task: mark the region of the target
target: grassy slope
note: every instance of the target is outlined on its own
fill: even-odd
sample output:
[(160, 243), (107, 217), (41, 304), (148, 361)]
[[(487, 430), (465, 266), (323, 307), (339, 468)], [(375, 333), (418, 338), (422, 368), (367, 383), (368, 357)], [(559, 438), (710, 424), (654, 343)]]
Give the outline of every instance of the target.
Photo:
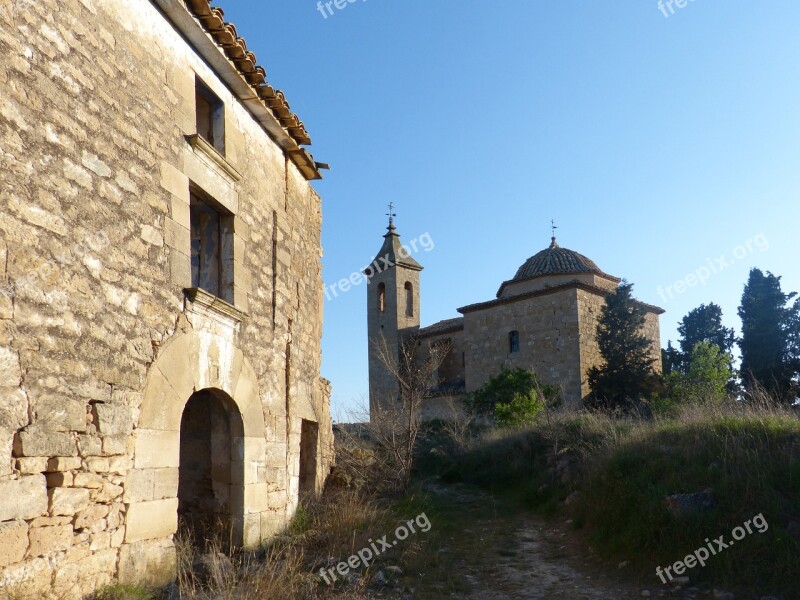
[[(627, 560), (655, 584), (655, 566), (669, 566), (719, 535), (729, 541), (733, 528), (762, 513), (770, 528), (764, 533), (753, 533), (728, 549), (710, 558), (705, 568), (695, 568), (686, 573), (695, 581), (706, 581), (721, 587), (793, 596), (800, 587), (800, 540), (786, 531), (792, 521), (800, 518), (800, 419), (782, 411), (746, 411), (730, 408), (723, 410), (700, 409), (654, 423), (614, 420), (593, 415), (567, 416), (552, 419), (529, 431), (489, 437), (456, 458), (438, 455), (426, 459), (425, 469), (435, 468), (447, 478), (458, 479), (514, 495), (528, 507), (545, 514), (569, 513), (577, 527), (586, 527), (596, 548), (616, 560)], [(716, 504), (711, 510), (683, 518), (672, 516), (662, 501), (670, 494), (699, 492), (711, 487)], [(580, 491), (566, 507), (563, 501), (575, 490)]]

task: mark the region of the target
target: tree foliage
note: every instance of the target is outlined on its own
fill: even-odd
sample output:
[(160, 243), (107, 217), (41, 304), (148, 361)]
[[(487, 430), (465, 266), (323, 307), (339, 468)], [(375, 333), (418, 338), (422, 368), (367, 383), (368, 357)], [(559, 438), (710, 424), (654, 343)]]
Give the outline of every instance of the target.
[(758, 388), (763, 388), (775, 399), (790, 402), (797, 396), (796, 375), (798, 371), (798, 346), (800, 318), (800, 305), (796, 302), (788, 305), (796, 293), (786, 294), (781, 289), (780, 277), (754, 268), (750, 272), (738, 312), (742, 322), (742, 336), (739, 342), (742, 356), (741, 368), (742, 380), (746, 390), (751, 392)]
[(520, 427), (532, 423), (543, 408), (556, 406), (560, 401), (559, 391), (553, 386), (540, 382), (536, 374), (520, 368), (510, 370), (505, 368), (467, 398), (467, 406), (477, 414), (493, 417), (499, 427)]
[(703, 304), (689, 312), (682, 320), (678, 327), (678, 331), (681, 337), (679, 341), (682, 363), (682, 371), (688, 372), (692, 355), (697, 344), (703, 342), (714, 344), (724, 353), (731, 354), (735, 340), (734, 329), (725, 327), (722, 323), (722, 310), (720, 306), (712, 302), (707, 305)]
[(676, 402), (707, 403), (720, 402), (728, 396), (728, 384), (732, 376), (731, 362), (733, 357), (714, 343), (706, 341), (699, 341), (695, 345), (690, 354), (688, 362), (689, 366), (686, 372), (674, 371), (666, 377), (666, 381), (670, 398)]
[(586, 402), (588, 406), (595, 408), (628, 410), (634, 407), (639, 400), (652, 394), (657, 387), (658, 378), (653, 369), (655, 360), (651, 355), (651, 342), (642, 332), (645, 321), (646, 310), (632, 296), (633, 284), (623, 281), (614, 292), (607, 297), (599, 318), (597, 328), (597, 339), (603, 363), (600, 367), (591, 367), (588, 376), (591, 393)]

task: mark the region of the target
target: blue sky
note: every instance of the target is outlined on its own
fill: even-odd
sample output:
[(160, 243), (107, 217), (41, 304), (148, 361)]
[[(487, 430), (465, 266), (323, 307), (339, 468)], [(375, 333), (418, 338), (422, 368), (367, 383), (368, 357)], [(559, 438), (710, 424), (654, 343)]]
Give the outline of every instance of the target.
[[(557, 221), (559, 244), (589, 256), (607, 272), (633, 281), (639, 299), (662, 306), (662, 345), (677, 338), (676, 325), (687, 312), (705, 301), (721, 304), (728, 325), (740, 328), (736, 312), (748, 271), (753, 265), (783, 276), (784, 290), (800, 290), (797, 231), (800, 220), (800, 4), (796, 1), (692, 0), (666, 18), (654, 0), (604, 2), (516, 0), (488, 2), (444, 0), (359, 0), (323, 19), (315, 0), (216, 0), (267, 69), (269, 82), (282, 89), (310, 132), (314, 157), (333, 166), (315, 186), (324, 199), (324, 280), (329, 285), (363, 267), (379, 250), (389, 200), (397, 204), (397, 225), (406, 242), (428, 232), (436, 247), (415, 256), (425, 267), (421, 281), (423, 325), (457, 315), (456, 307), (493, 298), (501, 281), (512, 277), (519, 265), (549, 243), (551, 217)], [(367, 392), (366, 289), (362, 285), (326, 302), (322, 374), (333, 381), (333, 415), (344, 420), (349, 409), (364, 402)], [(703, 286), (689, 276), (707, 278)]]

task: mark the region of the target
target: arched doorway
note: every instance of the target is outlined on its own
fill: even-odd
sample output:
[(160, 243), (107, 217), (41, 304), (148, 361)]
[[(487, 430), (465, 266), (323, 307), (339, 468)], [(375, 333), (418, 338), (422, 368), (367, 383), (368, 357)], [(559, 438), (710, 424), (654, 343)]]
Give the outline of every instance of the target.
[(178, 517), (180, 530), (196, 547), (207, 548), (212, 539), (223, 550), (241, 546), (243, 513), (242, 494), (236, 493), (242, 482), (242, 462), (234, 459), (236, 443), (243, 435), (242, 419), (236, 405), (228, 395), (217, 389), (206, 389), (193, 393), (184, 407), (180, 425), (180, 447), (178, 489)]

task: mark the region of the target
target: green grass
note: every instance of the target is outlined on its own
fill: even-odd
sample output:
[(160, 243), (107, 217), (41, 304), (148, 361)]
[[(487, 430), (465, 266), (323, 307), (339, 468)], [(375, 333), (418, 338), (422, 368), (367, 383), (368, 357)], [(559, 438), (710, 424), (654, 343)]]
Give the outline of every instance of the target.
[[(469, 482), (510, 497), (539, 514), (571, 516), (575, 525), (586, 529), (595, 548), (614, 561), (628, 560), (644, 579), (656, 583), (655, 566), (669, 566), (705, 544), (705, 538), (730, 537), (732, 529), (761, 513), (769, 525), (767, 532), (748, 535), (734, 546), (710, 558), (705, 568), (694, 568), (687, 573), (693, 580), (741, 591), (766, 593), (795, 593), (800, 587), (800, 541), (786, 530), (790, 522), (800, 519), (800, 420), (789, 411), (777, 409), (750, 410), (731, 406), (687, 409), (671, 419), (654, 421), (620, 420), (589, 414), (555, 416), (531, 429), (510, 433), (489, 433), (463, 454), (435, 454), (422, 460), (419, 467), (429, 473), (438, 472), (445, 480)], [(669, 494), (698, 492), (712, 488), (716, 506), (692, 516), (676, 517), (668, 511), (663, 501)], [(568, 508), (562, 501), (576, 490), (581, 492)]]

